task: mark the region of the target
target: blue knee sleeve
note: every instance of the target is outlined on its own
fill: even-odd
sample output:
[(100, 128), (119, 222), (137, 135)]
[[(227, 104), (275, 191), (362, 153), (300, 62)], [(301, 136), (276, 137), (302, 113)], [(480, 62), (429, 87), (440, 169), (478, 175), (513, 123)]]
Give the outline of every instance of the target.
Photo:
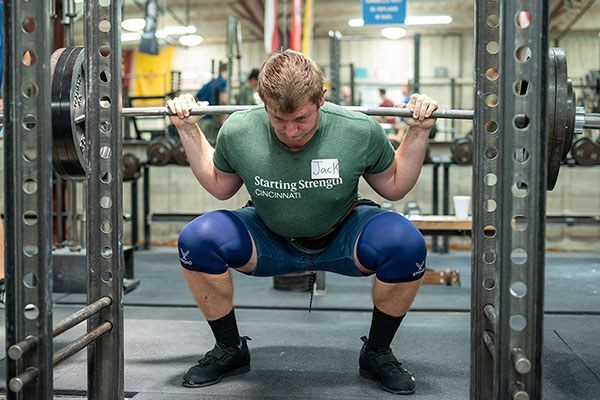
[(363, 267), (375, 271), (378, 279), (384, 282), (391, 283), (414, 281), (419, 279), (424, 275), (427, 250), (424, 238), (416, 227), (401, 215), (391, 212), (386, 212), (373, 217), (366, 225), (361, 234), (357, 244), (357, 258)]
[(186, 225), (179, 235), (178, 243), (180, 264), (185, 269), (212, 274), (220, 274), (226, 272), (228, 267), (237, 268), (244, 266), (249, 261), (252, 254), (252, 241), (248, 231), (239, 218), (229, 211), (213, 211), (202, 215)]

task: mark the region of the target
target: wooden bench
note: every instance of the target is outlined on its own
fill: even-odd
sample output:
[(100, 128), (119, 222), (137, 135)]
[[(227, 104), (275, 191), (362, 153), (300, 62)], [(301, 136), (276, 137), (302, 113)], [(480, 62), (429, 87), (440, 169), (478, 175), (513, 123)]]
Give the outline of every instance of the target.
[[(407, 218), (425, 235), (446, 234), (470, 235), (472, 228), (472, 222), (471, 218), (465, 219), (460, 219), (454, 216), (440, 215), (414, 215)], [(427, 268), (423, 280), (423, 284), (440, 285), (449, 285), (456, 284), (460, 285), (460, 271), (453, 269), (436, 270), (431, 268)]]

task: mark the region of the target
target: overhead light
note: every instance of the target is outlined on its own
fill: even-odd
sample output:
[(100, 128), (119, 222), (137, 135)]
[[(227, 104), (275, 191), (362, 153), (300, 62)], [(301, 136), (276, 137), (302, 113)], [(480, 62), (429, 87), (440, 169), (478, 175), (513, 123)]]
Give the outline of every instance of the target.
[(121, 28), (128, 31), (135, 32), (143, 30), (146, 24), (146, 23), (145, 19), (139, 18), (130, 18), (132, 19), (127, 19), (123, 20), (121, 24)]
[[(425, 25), (446, 24), (450, 24), (453, 20), (451, 16), (445, 15), (434, 15), (430, 16), (407, 16), (405, 19), (404, 25)], [(364, 26), (364, 20), (361, 18), (353, 18), (348, 21), (348, 25), (351, 27), (360, 27)]]
[(393, 40), (400, 39), (406, 36), (408, 34), (407, 33), (406, 29), (399, 27), (386, 27), (381, 30), (381, 33), (385, 38)]
[(203, 41), (203, 37), (199, 35), (186, 35), (179, 37), (179, 42), (183, 45), (189, 47), (197, 46), (200, 45)]
[(348, 25), (351, 27), (362, 27), (364, 24), (364, 20), (361, 18), (353, 18), (348, 21)]
[(141, 39), (141, 33), (137, 32), (124, 32), (122, 33), (121, 34), (121, 41), (124, 42), (132, 41), (136, 41)]
[(163, 33), (161, 34), (170, 35), (183, 35), (192, 34), (196, 32), (196, 27), (191, 25), (187, 26), (183, 25), (175, 25), (173, 26), (165, 26), (163, 29), (159, 30)]
[(433, 15), (429, 16), (407, 16), (405, 19), (405, 25), (424, 25), (445, 24), (450, 24), (453, 20), (451, 16), (445, 15)]

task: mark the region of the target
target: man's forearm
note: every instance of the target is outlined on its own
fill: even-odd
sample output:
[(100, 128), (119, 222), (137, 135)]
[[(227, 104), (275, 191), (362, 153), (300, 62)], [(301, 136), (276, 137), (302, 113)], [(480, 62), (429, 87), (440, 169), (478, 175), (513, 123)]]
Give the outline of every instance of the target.
[(394, 183), (395, 191), (400, 197), (404, 197), (414, 186), (420, 175), (421, 170), (426, 152), (429, 135), (429, 130), (425, 131), (420, 131), (415, 127), (410, 127), (407, 132), (401, 144), (396, 151), (396, 171), (394, 179)]
[(199, 124), (179, 129), (178, 133), (187, 156), (191, 168), (199, 183), (210, 193), (218, 197), (218, 189), (217, 182), (213, 160), (214, 149), (209, 143), (198, 125)]

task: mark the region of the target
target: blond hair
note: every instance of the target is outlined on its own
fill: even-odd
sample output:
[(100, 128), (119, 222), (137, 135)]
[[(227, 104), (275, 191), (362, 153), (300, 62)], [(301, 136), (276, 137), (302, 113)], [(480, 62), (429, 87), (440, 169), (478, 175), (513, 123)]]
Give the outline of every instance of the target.
[(276, 52), (262, 65), (258, 79), (258, 94), (267, 107), (286, 114), (295, 112), (308, 101), (318, 105), (323, 93), (323, 73), (316, 63), (298, 51), (288, 50)]

